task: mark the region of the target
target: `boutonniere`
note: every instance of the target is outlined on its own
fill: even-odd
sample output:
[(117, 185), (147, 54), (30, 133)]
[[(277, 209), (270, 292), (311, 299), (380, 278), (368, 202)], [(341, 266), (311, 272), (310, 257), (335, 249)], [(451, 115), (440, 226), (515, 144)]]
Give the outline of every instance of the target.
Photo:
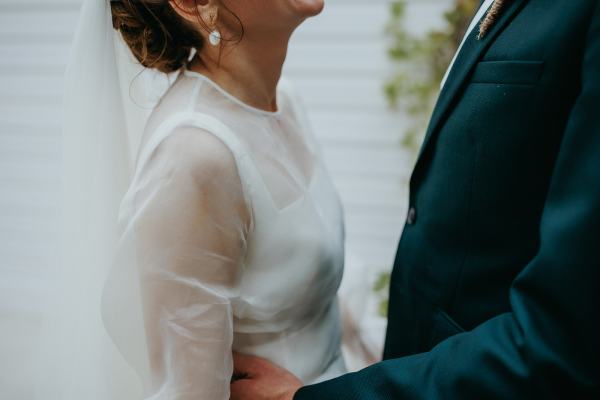
[(487, 12), (485, 17), (481, 23), (479, 29), (478, 39), (484, 38), (496, 21), (502, 10), (506, 0), (495, 0)]

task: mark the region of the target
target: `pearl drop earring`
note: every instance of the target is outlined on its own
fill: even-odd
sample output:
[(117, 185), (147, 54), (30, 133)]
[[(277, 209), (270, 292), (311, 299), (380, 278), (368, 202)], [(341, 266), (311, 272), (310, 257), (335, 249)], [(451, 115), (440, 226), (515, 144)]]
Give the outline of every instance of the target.
[(221, 35), (219, 31), (217, 30), (213, 30), (209, 35), (209, 41), (212, 46), (217, 46), (220, 44), (221, 40)]

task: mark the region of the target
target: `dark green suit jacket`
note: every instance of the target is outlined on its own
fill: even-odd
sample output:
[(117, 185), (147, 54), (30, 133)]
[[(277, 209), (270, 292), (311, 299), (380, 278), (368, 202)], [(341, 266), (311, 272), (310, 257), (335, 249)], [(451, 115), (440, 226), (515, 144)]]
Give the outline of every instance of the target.
[(504, 10), (487, 36), (478, 41), (474, 32), (467, 41), (438, 100), (411, 183), (409, 217), (399, 245), (392, 278), (385, 361), (364, 370), (299, 390), (294, 400), (485, 399), (600, 399), (600, 0), (508, 0)]

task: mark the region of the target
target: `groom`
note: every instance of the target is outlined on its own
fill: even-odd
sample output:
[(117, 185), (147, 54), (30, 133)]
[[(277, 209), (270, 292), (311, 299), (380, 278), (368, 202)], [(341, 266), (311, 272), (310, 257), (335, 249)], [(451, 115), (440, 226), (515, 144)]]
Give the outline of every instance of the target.
[(600, 399), (600, 0), (495, 0), (485, 0), (450, 71), (437, 104), (411, 182), (410, 209), (396, 257), (390, 291), (389, 323), (383, 362), (333, 380), (301, 389), (292, 375), (262, 360), (239, 355), (236, 361), (236, 372), (246, 377), (232, 383), (232, 399), (266, 400), (517, 399)]

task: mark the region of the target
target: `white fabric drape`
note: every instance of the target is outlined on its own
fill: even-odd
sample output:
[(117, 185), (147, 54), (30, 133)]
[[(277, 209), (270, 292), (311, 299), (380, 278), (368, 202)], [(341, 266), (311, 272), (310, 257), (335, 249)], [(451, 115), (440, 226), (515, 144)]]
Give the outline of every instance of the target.
[(113, 30), (109, 0), (86, 0), (83, 4), (65, 79), (63, 121), (61, 247), (59, 266), (54, 274), (57, 286), (52, 299), (46, 304), (40, 349), (39, 371), (33, 383), (37, 399), (109, 399), (134, 398), (135, 389), (129, 383), (133, 374), (130, 368), (122, 359), (104, 328), (100, 313), (100, 304), (102, 289), (115, 254), (119, 231), (116, 218), (121, 200), (127, 188), (144, 124), (151, 107), (151, 99), (158, 98), (159, 89), (154, 93), (147, 92), (149, 76), (140, 73), (141, 68), (126, 50), (119, 35)]

